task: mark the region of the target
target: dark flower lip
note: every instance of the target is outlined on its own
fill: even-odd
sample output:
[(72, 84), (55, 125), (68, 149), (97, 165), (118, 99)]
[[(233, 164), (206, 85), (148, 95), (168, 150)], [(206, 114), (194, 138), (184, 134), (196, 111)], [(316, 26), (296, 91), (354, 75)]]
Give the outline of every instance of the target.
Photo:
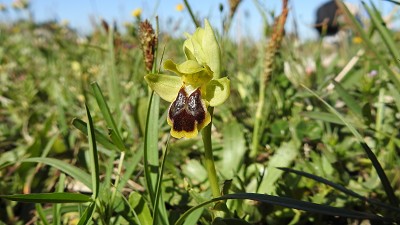
[(172, 127), (171, 131), (171, 135), (176, 138), (180, 138), (184, 137), (189, 138), (194, 137), (199, 133), (197, 132), (211, 122), (211, 118), (208, 112), (205, 104), (201, 97), (201, 92), (199, 87), (189, 95), (188, 95), (183, 86), (179, 91), (177, 96), (170, 106), (168, 114), (168, 122)]

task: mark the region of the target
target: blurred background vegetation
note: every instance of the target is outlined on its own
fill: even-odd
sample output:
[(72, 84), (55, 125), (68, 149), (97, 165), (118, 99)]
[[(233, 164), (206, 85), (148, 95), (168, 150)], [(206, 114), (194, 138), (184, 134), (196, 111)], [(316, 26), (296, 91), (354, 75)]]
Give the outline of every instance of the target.
[[(380, 27), (370, 14), (364, 21), (364, 37), (354, 24), (349, 26), (354, 34), (332, 45), (322, 40), (299, 41), (294, 33), (286, 33), (274, 61), (273, 70), (265, 90), (265, 100), (258, 130), (258, 137), (254, 141), (255, 112), (259, 103), (260, 77), (264, 70), (266, 48), (270, 40), (272, 24), (265, 22), (265, 36), (258, 41), (244, 39), (237, 43), (223, 33), (218, 35), (222, 51), (223, 72), (231, 81), (231, 95), (228, 101), (214, 110), (212, 141), (220, 183), (230, 183), (229, 193), (259, 193), (289, 197), (295, 199), (392, 217), (396, 215), (358, 198), (349, 196), (319, 181), (281, 170), (276, 167), (286, 167), (324, 178), (368, 198), (386, 203), (390, 202), (377, 173), (359, 141), (344, 124), (319, 100), (303, 87), (310, 88), (343, 115), (349, 124), (358, 130), (381, 164), (398, 199), (400, 195), (400, 133), (400, 87), (398, 82), (400, 71), (398, 49), (400, 38), (398, 31)], [(120, 194), (112, 207), (115, 212), (108, 218), (115, 223), (136, 224), (121, 198), (130, 196), (149, 202), (144, 181), (142, 160), (147, 111), (150, 91), (143, 79), (146, 72), (139, 39), (138, 26), (141, 19), (139, 13), (134, 22), (126, 24), (126, 31), (122, 32), (110, 21), (99, 23), (89, 35), (83, 36), (64, 24), (53, 21), (39, 23), (26, 19), (0, 24), (0, 195), (55, 192), (61, 172), (57, 168), (39, 163), (22, 163), (21, 160), (36, 157), (55, 158), (88, 172), (88, 139), (71, 124), (75, 117), (86, 121), (85, 102), (90, 110), (96, 129), (107, 135), (108, 127), (100, 112), (90, 84), (96, 81), (102, 89), (127, 150), (122, 169), (124, 186), (119, 188)], [(202, 164), (203, 156), (201, 138), (170, 140), (161, 190), (171, 224), (190, 207), (210, 198), (207, 174)], [(228, 206), (234, 217), (256, 224), (358, 224), (363, 221), (329, 216), (247, 200), (228, 201)], [(47, 224), (39, 219), (37, 205), (30, 203), (21, 203), (0, 199), (0, 224)], [(118, 152), (99, 144), (100, 181), (106, 190), (117, 175)], [(185, 60), (181, 48), (183, 40), (168, 33), (159, 33), (158, 69), (161, 59), (173, 58), (178, 62)], [(170, 129), (166, 122), (166, 114), (169, 104), (161, 100), (160, 105), (158, 137), (160, 154), (165, 145)], [(72, 204), (62, 204), (59, 224), (76, 224), (79, 218), (78, 209)], [(92, 192), (67, 175), (64, 182), (65, 192)], [(52, 204), (41, 204), (47, 219), (52, 222)], [(208, 224), (210, 213), (204, 210), (198, 224)], [(373, 15), (381, 17), (372, 4), (367, 4)], [(332, 86), (332, 80), (339, 74), (345, 75)], [(102, 214), (100, 209), (93, 219), (99, 223)], [(272, 15), (267, 14), (268, 21), (273, 21)], [(99, 195), (110, 195), (107, 190)], [(112, 79), (117, 81), (116, 90)], [(29, 7), (20, 9), (29, 12)]]

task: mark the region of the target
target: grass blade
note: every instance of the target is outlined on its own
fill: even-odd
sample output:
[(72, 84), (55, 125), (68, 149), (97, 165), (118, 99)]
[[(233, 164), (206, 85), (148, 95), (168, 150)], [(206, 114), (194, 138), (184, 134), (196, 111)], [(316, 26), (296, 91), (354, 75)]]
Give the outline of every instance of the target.
[(99, 191), (99, 171), (98, 154), (97, 150), (95, 137), (94, 128), (90, 112), (87, 106), (85, 104), (88, 121), (87, 128), (88, 132), (89, 150), (90, 160), (90, 164), (89, 162), (91, 172), (92, 182), (92, 186), (93, 196), (92, 194), (93, 199), (97, 199)]
[(296, 174), (316, 181), (332, 187), (335, 189), (348, 195), (359, 199), (363, 201), (366, 201), (377, 206), (378, 206), (395, 211), (399, 212), (400, 214), (400, 209), (372, 199), (370, 199), (358, 194), (355, 192), (346, 188), (343, 186), (330, 181), (322, 177), (317, 176), (312, 174), (301, 171), (295, 170), (295, 169), (279, 167), (278, 169), (288, 172)]
[[(116, 136), (115, 138), (118, 139), (117, 143), (123, 143), (119, 130), (113, 117), (106, 101), (105, 100), (101, 90), (99, 86), (95, 81), (91, 85), (98, 105), (103, 116), (106, 121), (108, 127), (109, 126), (115, 132)], [(118, 147), (122, 146), (116, 144), (117, 148)], [(124, 151), (125, 151), (125, 148), (119, 150)]]
[[(159, 107), (160, 97), (152, 92), (150, 97), (148, 109), (147, 114), (145, 134), (144, 141), (144, 165), (145, 177), (147, 186), (152, 204), (154, 210), (156, 205), (159, 205), (156, 201), (157, 193), (157, 182), (160, 175), (159, 172), (158, 143), (159, 111)], [(161, 215), (160, 224), (168, 224), (166, 209), (164, 204), (162, 204), (157, 207), (159, 211), (159, 215)], [(162, 199), (162, 196), (159, 197)]]
[[(53, 205), (53, 225), (57, 225), (61, 224), (61, 204), (58, 203)], [(60, 175), (57, 187), (57, 192), (59, 193), (63, 193), (65, 180), (66, 177), (64, 173), (60, 173), (62, 174)]]
[(145, 134), (144, 141), (144, 169), (146, 181), (147, 186), (149, 194), (153, 204), (154, 204), (155, 196), (156, 184), (158, 176), (159, 161), (158, 156), (158, 125), (159, 101), (160, 101), (159, 97), (152, 92), (150, 97), (148, 109), (147, 114)]
[(87, 207), (83, 214), (78, 223), (78, 225), (85, 225), (89, 224), (89, 223), (91, 219), (96, 205), (95, 202), (93, 202), (88, 206), (90, 207)]
[(362, 119), (362, 109), (359, 105), (359, 102), (358, 102), (344, 89), (342, 85), (334, 80), (331, 82), (333, 82), (335, 89), (336, 92), (340, 97), (346, 104), (349, 108), (358, 118)]
[[(163, 207), (161, 206), (163, 205), (159, 205), (160, 202), (163, 203), (162, 198), (162, 194), (161, 190), (162, 180), (164, 172), (164, 168), (166, 159), (168, 153), (168, 149), (169, 145), (170, 135), (168, 135), (168, 139), (167, 140), (165, 149), (162, 160), (161, 167), (158, 177), (156, 185), (156, 193), (154, 207), (153, 220), (153, 224), (157, 224), (158, 216), (159, 212), (163, 213), (165, 213), (161, 211)], [(168, 217), (164, 216), (167, 214), (165, 214), (159, 219), (163, 220)], [(163, 221), (164, 224), (167, 222)]]
[(313, 111), (304, 111), (306, 112), (301, 112), (301, 114), (302, 116), (317, 120), (325, 121), (326, 122), (335, 124), (344, 125), (344, 123), (334, 115), (330, 113), (325, 112)]
[(35, 208), (39, 218), (40, 218), (40, 220), (43, 224), (44, 225), (49, 225), (49, 222), (47, 221), (46, 214), (44, 212), (42, 205), (40, 203), (36, 203), (35, 206)]
[(51, 150), (54, 144), (57, 139), (59, 134), (54, 134), (56, 135), (52, 135), (54, 136), (50, 138), (45, 147), (43, 150), (42, 154), (41, 152), (41, 157), (47, 157), (47, 156)]
[[(112, 150), (118, 150), (118, 148), (108, 139), (106, 135), (105, 135), (100, 131), (96, 129), (95, 128), (94, 133), (95, 131), (96, 141), (106, 148)], [(87, 124), (83, 121), (79, 119), (75, 118), (72, 122), (73, 126), (79, 130), (87, 136), (88, 135), (87, 128)]]
[(199, 209), (195, 210), (189, 215), (187, 217), (183, 224), (184, 225), (194, 225), (198, 224), (198, 220), (199, 220), (204, 210), (203, 208), (197, 208)]
[(31, 162), (42, 163), (53, 167), (58, 169), (74, 178), (75, 179), (81, 182), (88, 187), (91, 188), (92, 186), (90, 175), (81, 169), (73, 166), (63, 161), (57, 159), (49, 158), (44, 158), (36, 157), (34, 158), (30, 158), (21, 160), (21, 162)]
[(384, 24), (386, 24), (385, 23), (375, 5), (370, 0), (370, 4), (372, 5), (373, 10), (367, 5), (362, 0), (362, 3), (364, 7), (367, 11), (370, 17), (373, 24), (377, 29), (381, 37), (387, 48), (392, 56), (393, 60), (397, 65), (399, 68), (400, 66), (400, 61), (396, 60), (400, 57), (400, 54), (398, 50), (395, 42), (393, 38), (393, 34), (390, 34), (390, 32)]
[(153, 220), (150, 209), (149, 208), (145, 200), (139, 193), (135, 192), (131, 192), (129, 196), (128, 205), (131, 209), (132, 213), (134, 213), (135, 216), (138, 221), (138, 224), (145, 225), (149, 225), (153, 224)]
[(301, 86), (317, 98), (328, 108), (331, 113), (335, 114), (346, 126), (357, 139), (358, 141), (361, 145), (366, 153), (368, 157), (371, 161), (374, 167), (375, 168), (380, 179), (383, 187), (388, 197), (391, 204), (396, 207), (398, 206), (398, 200), (395, 195), (393, 189), (390, 184), (389, 180), (384, 171), (381, 165), (375, 155), (369, 147), (364, 141), (361, 135), (351, 124), (346, 121), (342, 115), (338, 112), (317, 94), (315, 92), (303, 85)]
[(137, 214), (131, 205), (128, 199), (126, 199), (126, 197), (122, 195), (121, 197), (122, 199), (128, 207), (130, 212), (132, 212), (132, 214), (133, 214), (136, 221), (136, 224), (138, 225), (142, 225), (140, 220)]
[(118, 134), (115, 130), (111, 129), (109, 129), (109, 135), (111, 139), (117, 148), (117, 149), (121, 151), (125, 151), (125, 146)]
[[(108, 71), (107, 82), (108, 86), (108, 90), (110, 94), (110, 98), (112, 105), (113, 109), (118, 109), (119, 105), (121, 102), (121, 95), (120, 86), (119, 82), (120, 80), (117, 74), (116, 62), (114, 46), (115, 37), (115, 33), (114, 28), (110, 28), (109, 30), (108, 28), (108, 56), (105, 63), (107, 66)], [(116, 112), (119, 113), (119, 111)]]
[(196, 210), (209, 204), (218, 201), (232, 199), (245, 199), (257, 201), (269, 204), (276, 206), (280, 206), (302, 210), (309, 212), (328, 215), (334, 216), (338, 216), (348, 218), (361, 219), (365, 219), (381, 221), (395, 221), (390, 218), (384, 218), (373, 214), (355, 211), (343, 208), (338, 208), (326, 205), (324, 205), (308, 202), (298, 200), (285, 197), (275, 196), (263, 194), (249, 193), (237, 193), (235, 194), (230, 194), (219, 197), (202, 203), (190, 209), (183, 214), (177, 221), (174, 225), (181, 225), (190, 214)]
[(384, 0), (398, 5), (400, 5), (400, 1), (390, 0)]
[(85, 195), (77, 193), (36, 193), (34, 194), (24, 194), (4, 195), (0, 195), (0, 198), (3, 198), (8, 200), (21, 202), (38, 203), (80, 203), (91, 202), (92, 200), (90, 196)]

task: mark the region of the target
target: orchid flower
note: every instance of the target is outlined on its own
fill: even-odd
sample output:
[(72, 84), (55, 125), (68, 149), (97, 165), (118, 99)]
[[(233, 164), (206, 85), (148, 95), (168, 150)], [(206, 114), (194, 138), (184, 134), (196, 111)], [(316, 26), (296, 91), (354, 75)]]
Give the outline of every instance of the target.
[(213, 30), (206, 19), (204, 28), (197, 28), (193, 35), (186, 34), (187, 38), (183, 45), (183, 49), (186, 59), (183, 63), (178, 64), (169, 59), (163, 65), (164, 69), (175, 73), (177, 76), (161, 74), (149, 74), (144, 77), (146, 81), (152, 90), (153, 90), (163, 99), (171, 103), (168, 114), (167, 121), (171, 128), (171, 135), (176, 138), (180, 138), (184, 137), (189, 138), (195, 137), (201, 129), (208, 125), (211, 121), (211, 115), (206, 108), (217, 106), (223, 103), (230, 96), (230, 81), (227, 77), (220, 78), (220, 48)]

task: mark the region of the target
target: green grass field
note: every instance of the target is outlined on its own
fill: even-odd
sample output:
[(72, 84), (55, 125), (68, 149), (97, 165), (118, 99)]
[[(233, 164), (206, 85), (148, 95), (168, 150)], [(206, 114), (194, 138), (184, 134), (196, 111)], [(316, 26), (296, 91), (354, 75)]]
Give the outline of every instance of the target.
[[(139, 29), (140, 20), (127, 25), (127, 32), (119, 33), (104, 21), (90, 35), (83, 37), (65, 25), (54, 22), (39, 24), (26, 20), (0, 24), (0, 224), (186, 224), (395, 224), (400, 223), (400, 121), (400, 34), (384, 26), (381, 15), (372, 4), (363, 4), (369, 15), (365, 28), (358, 27), (350, 14), (345, 13), (354, 35), (335, 46), (327, 46), (321, 41), (298, 42), (293, 35), (286, 33), (280, 44), (278, 27), (266, 24), (265, 36), (257, 42), (248, 40), (237, 43), (224, 33), (216, 33), (221, 55), (220, 76), (230, 79), (230, 96), (223, 104), (210, 108), (213, 121), (193, 138), (176, 139), (170, 136), (171, 127), (167, 122), (169, 103), (160, 98), (148, 85), (144, 78), (148, 73), (175, 75), (161, 66), (168, 58), (179, 64), (186, 60), (182, 49), (185, 39), (172, 38), (168, 33), (159, 33), (157, 46), (152, 46), (156, 57), (147, 72), (142, 49), (143, 33)], [(152, 27), (156, 29), (156, 20), (150, 20)]]

